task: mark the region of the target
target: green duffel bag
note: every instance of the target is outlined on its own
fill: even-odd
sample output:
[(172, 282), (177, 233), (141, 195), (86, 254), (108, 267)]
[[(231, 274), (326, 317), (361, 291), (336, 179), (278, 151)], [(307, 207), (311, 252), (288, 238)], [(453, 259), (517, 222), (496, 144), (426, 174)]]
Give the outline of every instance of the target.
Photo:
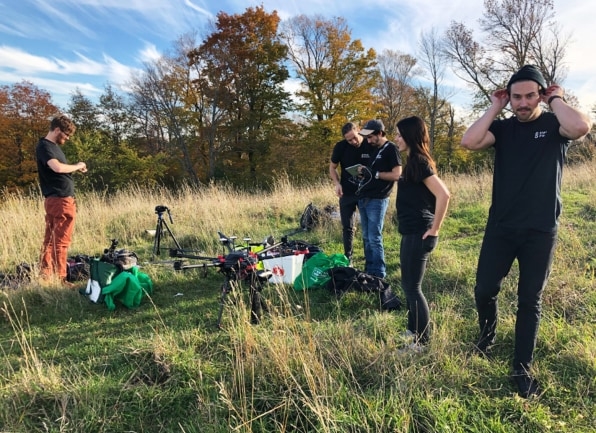
[(111, 263), (105, 262), (98, 259), (93, 259), (90, 264), (90, 279), (94, 280), (98, 282), (101, 288), (108, 286), (112, 281), (115, 276), (121, 272), (121, 269), (117, 266)]
[(349, 265), (349, 259), (343, 254), (336, 253), (336, 254), (327, 255), (323, 252), (319, 252), (310, 257), (303, 265), (301, 273), (298, 275), (294, 281), (293, 286), (295, 290), (303, 290), (311, 288), (319, 288), (324, 286), (332, 278), (327, 270), (337, 267), (344, 267)]
[(80, 294), (88, 297), (89, 300), (94, 303), (99, 303), (103, 302), (104, 298), (102, 294), (102, 289), (110, 285), (115, 277), (122, 272), (120, 267), (110, 263), (96, 259), (92, 259), (89, 264), (89, 279), (86, 287), (79, 290)]

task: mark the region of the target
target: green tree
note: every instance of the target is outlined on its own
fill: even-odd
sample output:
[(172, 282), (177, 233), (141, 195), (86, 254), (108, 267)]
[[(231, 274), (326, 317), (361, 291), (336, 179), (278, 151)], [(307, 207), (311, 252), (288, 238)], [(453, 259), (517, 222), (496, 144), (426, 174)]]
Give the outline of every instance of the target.
[(77, 126), (77, 130), (64, 147), (64, 151), (69, 161), (85, 161), (89, 170), (85, 175), (76, 176), (77, 190), (87, 190), (114, 191), (131, 184), (153, 185), (160, 180), (160, 169), (163, 167), (160, 154), (140, 156), (136, 148), (130, 144), (127, 137), (133, 133), (129, 109), (122, 96), (115, 93), (109, 84), (104, 94), (100, 95), (99, 104), (95, 104), (80, 92), (74, 92), (68, 104), (69, 114)]
[(97, 109), (101, 118), (103, 119), (101, 128), (107, 139), (112, 145), (117, 147), (121, 145), (128, 136), (132, 134), (134, 120), (130, 108), (123, 95), (117, 93), (109, 83), (104, 89), (104, 93), (100, 95), (99, 102)]
[(70, 98), (67, 105), (67, 110), (71, 119), (76, 125), (78, 134), (89, 132), (98, 131), (101, 125), (100, 118), (100, 113), (94, 103), (77, 88)]

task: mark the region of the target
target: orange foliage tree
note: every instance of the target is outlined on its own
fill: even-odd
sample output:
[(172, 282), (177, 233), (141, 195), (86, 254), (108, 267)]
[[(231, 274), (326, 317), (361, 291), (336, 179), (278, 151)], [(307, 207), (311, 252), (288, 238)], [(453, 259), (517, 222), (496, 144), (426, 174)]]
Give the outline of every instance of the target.
[(200, 93), (209, 97), (213, 108), (225, 113), (218, 119), (218, 125), (204, 126), (212, 131), (219, 131), (217, 140), (226, 144), (222, 148), (228, 151), (221, 156), (231, 165), (227, 169), (220, 165), (226, 177), (240, 183), (240, 179), (249, 179), (249, 183), (254, 183), (257, 172), (262, 171), (261, 163), (270, 150), (271, 141), (281, 120), (290, 106), (290, 94), (284, 90), (283, 85), (290, 75), (284, 63), (287, 49), (278, 35), (279, 18), (276, 12), (268, 13), (261, 7), (247, 8), (243, 14), (230, 15), (223, 12), (218, 13), (214, 31), (207, 37), (202, 45), (189, 56), (192, 61), (201, 63), (203, 79), (196, 82), (201, 86)]
[(0, 87), (0, 129), (2, 133), (0, 137), (0, 184), (6, 191), (35, 185), (37, 181), (37, 170), (35, 156), (35, 148), (39, 138), (47, 134), (51, 117), (57, 114), (59, 110), (52, 102), (50, 94), (46, 91), (38, 88), (30, 82), (24, 81), (20, 83)]

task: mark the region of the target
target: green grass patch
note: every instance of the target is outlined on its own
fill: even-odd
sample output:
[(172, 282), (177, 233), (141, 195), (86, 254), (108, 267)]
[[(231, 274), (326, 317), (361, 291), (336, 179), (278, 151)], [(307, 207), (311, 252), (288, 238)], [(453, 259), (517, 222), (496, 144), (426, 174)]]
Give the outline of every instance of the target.
[[(592, 432), (596, 411), (596, 291), (593, 286), (596, 269), (596, 197), (593, 170), (584, 166), (567, 170), (557, 254), (543, 301), (543, 316), (535, 356), (535, 372), (545, 391), (541, 397), (530, 401), (519, 398), (508, 376), (512, 357), (518, 269), (515, 265), (506, 279), (499, 300), (499, 338), (492, 361), (471, 354), (477, 331), (473, 293), (476, 265), (490, 198), (490, 176), (481, 176), (481, 180), (445, 178), (454, 196), (437, 248), (431, 256), (423, 288), (431, 306), (432, 338), (428, 352), (411, 357), (398, 354), (406, 321), (405, 312), (381, 313), (375, 294), (349, 293), (338, 299), (323, 289), (296, 291), (290, 287), (270, 285), (262, 291), (271, 309), (259, 325), (250, 325), (246, 289), (223, 307), (222, 329), (216, 329), (223, 276), (212, 269), (175, 271), (168, 256), (152, 261), (152, 240), (145, 230), (155, 228), (154, 205), (163, 203), (173, 210), (172, 230), (183, 244), (212, 255), (221, 252), (216, 232), (260, 240), (272, 234), (278, 238), (297, 227), (299, 214), (310, 200), (321, 207), (337, 200), (327, 182), (298, 190), (284, 183), (270, 193), (254, 196), (214, 186), (202, 191), (182, 191), (176, 198), (162, 191), (122, 192), (124, 199), (82, 196), (72, 253), (101, 253), (112, 238), (119, 238), (121, 247), (138, 252), (143, 270), (153, 279), (154, 291), (134, 310), (119, 305), (111, 313), (103, 304), (93, 304), (74, 291), (31, 284), (0, 290), (0, 431), (13, 432), (268, 432), (505, 432)], [(0, 209), (2, 221), (11, 221), (0, 264), (5, 273), (22, 261), (34, 263), (39, 250), (39, 224), (44, 220), (36, 196)], [(400, 298), (399, 235), (391, 218), (395, 211), (392, 203), (384, 232), (389, 282)], [(293, 236), (319, 245), (328, 253), (342, 252), (340, 223), (330, 220), (317, 229)], [(363, 269), (362, 245), (357, 232), (354, 265)], [(31, 218), (11, 218), (21, 209), (30, 209)]]

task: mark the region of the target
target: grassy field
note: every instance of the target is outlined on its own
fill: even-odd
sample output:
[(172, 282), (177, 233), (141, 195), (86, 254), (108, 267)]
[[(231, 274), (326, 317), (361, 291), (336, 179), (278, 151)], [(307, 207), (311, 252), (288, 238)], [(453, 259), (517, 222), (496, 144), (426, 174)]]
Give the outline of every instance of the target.
[[(259, 325), (251, 325), (245, 302), (226, 306), (221, 329), (216, 326), (222, 276), (213, 269), (176, 271), (166, 255), (152, 260), (153, 239), (146, 232), (156, 226), (155, 205), (169, 206), (173, 221), (166, 220), (181, 245), (213, 255), (221, 252), (216, 231), (260, 241), (271, 234), (277, 238), (298, 227), (301, 211), (311, 201), (319, 207), (338, 203), (327, 181), (298, 189), (282, 178), (270, 193), (251, 194), (213, 185), (199, 191), (183, 188), (175, 193), (139, 187), (109, 195), (78, 196), (79, 214), (71, 254), (100, 255), (115, 237), (120, 247), (135, 251), (155, 287), (136, 310), (118, 305), (115, 311), (89, 301), (75, 290), (41, 286), (35, 282), (0, 290), (0, 432), (8, 432), (428, 432), (593, 432), (596, 415), (596, 252), (596, 169), (588, 164), (567, 169), (564, 178), (564, 207), (554, 267), (543, 300), (543, 317), (535, 357), (534, 371), (545, 391), (538, 399), (522, 400), (508, 378), (512, 353), (517, 268), (512, 269), (500, 297), (499, 343), (493, 360), (476, 357), (471, 350), (477, 331), (473, 294), (475, 268), (490, 199), (490, 174), (443, 176), (452, 193), (451, 207), (427, 273), (424, 289), (431, 306), (432, 340), (428, 353), (412, 356), (399, 355), (400, 334), (405, 328), (405, 311), (382, 313), (373, 294), (350, 293), (338, 300), (324, 290), (295, 291), (292, 287), (271, 285), (263, 290), (272, 310)], [(11, 273), (20, 262), (36, 263), (43, 231), (43, 208), (40, 196), (4, 196), (0, 206), (1, 238), (0, 272)], [(399, 239), (393, 220), (395, 212), (392, 204), (386, 220), (385, 241), (389, 283), (400, 296)], [(293, 237), (319, 245), (327, 254), (342, 252), (339, 222), (331, 220), (314, 230)], [(362, 244), (357, 241), (355, 267), (363, 269)]]

